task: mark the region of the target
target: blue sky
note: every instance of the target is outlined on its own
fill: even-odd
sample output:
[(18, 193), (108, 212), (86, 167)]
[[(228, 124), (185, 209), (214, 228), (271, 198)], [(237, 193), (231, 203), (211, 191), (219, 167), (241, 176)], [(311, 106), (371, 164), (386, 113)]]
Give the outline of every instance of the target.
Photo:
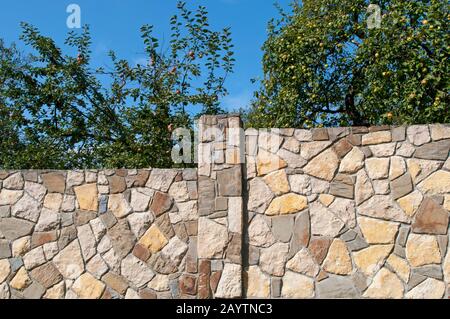
[[(131, 61), (137, 61), (143, 57), (143, 45), (139, 35), (139, 29), (144, 24), (151, 24), (155, 26), (156, 35), (168, 37), (170, 33), (169, 26), (169, 18), (176, 13), (176, 0), (72, 0), (68, 1), (56, 0), (15, 0), (13, 1), (3, 1), (0, 11), (0, 36), (8, 42), (14, 41), (18, 42), (20, 34), (19, 22), (23, 21), (28, 22), (38, 27), (42, 33), (55, 39), (59, 45), (62, 45), (68, 31), (66, 24), (67, 15), (66, 8), (70, 3), (77, 3), (81, 8), (82, 24), (90, 24), (93, 40), (93, 65), (108, 65), (109, 59), (107, 52), (111, 49), (117, 52), (118, 57), (125, 58)], [(194, 8), (199, 5), (204, 5), (208, 8), (210, 15), (210, 21), (213, 28), (231, 27), (233, 36), (237, 61), (234, 74), (228, 78), (227, 86), (231, 94), (223, 100), (225, 106), (229, 111), (247, 105), (258, 85), (250, 83), (251, 79), (262, 75), (261, 59), (262, 55), (261, 47), (266, 38), (266, 31), (267, 23), (271, 18), (278, 17), (278, 12), (274, 5), (275, 0), (187, 0), (188, 8)], [(283, 7), (287, 7), (291, 0), (276, 0)]]

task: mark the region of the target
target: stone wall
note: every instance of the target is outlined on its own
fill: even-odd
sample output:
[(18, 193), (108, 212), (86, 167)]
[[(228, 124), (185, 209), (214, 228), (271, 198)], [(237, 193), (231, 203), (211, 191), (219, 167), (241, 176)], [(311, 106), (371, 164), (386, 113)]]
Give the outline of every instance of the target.
[(197, 174), (196, 170), (152, 170), (58, 171), (1, 171), (0, 177), (0, 298), (104, 298), (190, 298), (196, 296), (197, 270)]
[(450, 206), (450, 125), (360, 128), (248, 130), (244, 132), (238, 116), (202, 116), (199, 126), (198, 169), (177, 169), (54, 171), (0, 171), (0, 298), (354, 298), (448, 298), (450, 290), (449, 214)]
[(248, 213), (246, 285), (245, 294), (250, 298), (441, 298), (450, 294), (450, 254), (448, 250), (448, 235), (450, 200), (450, 126), (432, 125), (407, 127), (339, 128), (307, 130), (288, 129), (268, 131), (247, 130), (246, 135), (246, 155), (248, 191), (247, 205)]

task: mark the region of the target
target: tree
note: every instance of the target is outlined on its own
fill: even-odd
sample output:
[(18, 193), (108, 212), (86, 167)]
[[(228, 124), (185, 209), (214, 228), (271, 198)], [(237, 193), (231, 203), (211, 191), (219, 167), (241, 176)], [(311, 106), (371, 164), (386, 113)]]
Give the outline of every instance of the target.
[(281, 12), (281, 19), (269, 22), (269, 36), (263, 47), (265, 53), (263, 58), (264, 76), (260, 90), (255, 94), (256, 98), (248, 115), (250, 127), (301, 127), (423, 123), (434, 122), (450, 122), (449, 101), (449, 6), (448, 2), (439, 0), (383, 0), (378, 2), (381, 13), (381, 28), (368, 28), (367, 22), (373, 12), (367, 10), (371, 1), (362, 0), (304, 0), (301, 5), (294, 1), (291, 13)]
[(153, 35), (152, 26), (142, 26), (141, 33), (145, 48), (146, 65), (133, 65), (124, 59), (119, 59), (114, 52), (110, 52), (112, 67), (94, 70), (91, 66), (91, 38), (88, 25), (84, 27), (82, 33), (70, 32), (65, 43), (74, 54), (65, 54), (50, 37), (43, 36), (38, 29), (26, 23), (22, 23), (23, 33), (21, 38), (34, 52), (26, 57), (13, 46), (8, 48), (0, 41), (0, 121), (3, 139), (0, 143), (0, 168), (32, 168), (65, 169), (85, 167), (95, 168), (140, 167), (172, 167), (170, 152), (172, 147), (171, 132), (174, 127), (191, 127), (195, 114), (188, 109), (199, 104), (203, 113), (212, 114), (220, 113), (220, 98), (227, 94), (224, 84), (228, 74), (233, 70), (234, 62), (230, 30), (214, 31), (210, 28), (205, 7), (199, 7), (196, 12), (189, 11), (181, 1), (178, 5), (180, 16), (176, 15), (171, 18), (172, 35), (168, 47), (160, 47), (158, 39)]

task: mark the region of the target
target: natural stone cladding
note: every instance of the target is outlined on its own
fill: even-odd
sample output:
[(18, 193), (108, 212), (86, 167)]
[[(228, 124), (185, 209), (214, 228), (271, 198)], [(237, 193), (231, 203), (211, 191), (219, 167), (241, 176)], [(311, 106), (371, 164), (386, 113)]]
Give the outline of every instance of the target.
[(449, 219), (450, 203), (450, 125), (417, 125), (406, 127), (358, 127), (354, 128), (243, 130), (239, 115), (202, 116), (199, 124), (198, 165), (196, 169), (85, 170), (73, 171), (0, 171), (0, 298), (53, 299), (87, 298), (91, 299), (252, 298), (448, 298), (450, 293)]
[(418, 125), (407, 127), (365, 127), (304, 130), (300, 129), (246, 130), (246, 171), (248, 223), (247, 231), (248, 259), (244, 263), (244, 295), (248, 298), (448, 298), (450, 291), (449, 215), (450, 205), (450, 125)]
[(198, 278), (197, 255), (198, 194), (196, 169), (172, 170), (155, 169), (131, 170), (116, 170), (56, 171), (0, 171), (0, 298), (32, 298), (64, 299), (81, 298), (96, 299), (139, 298), (147, 299), (162, 298), (194, 298), (197, 294)]

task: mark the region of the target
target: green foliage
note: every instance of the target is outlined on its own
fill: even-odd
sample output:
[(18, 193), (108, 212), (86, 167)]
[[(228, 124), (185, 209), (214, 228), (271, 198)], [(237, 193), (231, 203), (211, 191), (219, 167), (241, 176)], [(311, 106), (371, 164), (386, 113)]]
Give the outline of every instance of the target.
[(168, 47), (161, 47), (159, 41), (154, 35), (152, 26), (146, 25), (141, 28), (141, 35), (145, 49), (145, 65), (134, 65), (110, 52), (111, 68), (93, 70), (91, 66), (91, 38), (87, 25), (80, 34), (70, 32), (65, 43), (77, 55), (64, 54), (51, 38), (43, 36), (36, 28), (26, 23), (22, 23), (23, 33), (21, 39), (33, 50), (33, 54), (24, 57), (14, 46), (8, 47), (0, 42), (0, 159), (0, 168), (34, 168), (65, 169), (87, 167), (93, 168), (142, 167), (171, 167), (172, 129), (178, 127), (191, 127), (195, 115), (188, 112), (188, 108), (198, 105), (202, 108), (201, 114), (216, 114), (222, 112), (219, 99), (227, 93), (224, 84), (228, 74), (233, 70), (234, 62), (230, 30), (214, 31), (210, 29), (206, 8), (200, 7), (194, 12), (189, 11), (181, 1), (178, 5), (180, 14), (171, 18), (172, 35)]
[(281, 12), (281, 19), (269, 23), (268, 38), (263, 48), (265, 52), (263, 62), (265, 76), (248, 116), (248, 126), (259, 127), (300, 127), (425, 123), (450, 121), (449, 78), (449, 53), (450, 49), (449, 14), (449, 5), (447, 1), (437, 0), (382, 0), (377, 2), (381, 9), (382, 17), (381, 28), (368, 29), (367, 23), (370, 13), (367, 9), (371, 1), (361, 0), (304, 0), (301, 5), (294, 1), (291, 13)]

